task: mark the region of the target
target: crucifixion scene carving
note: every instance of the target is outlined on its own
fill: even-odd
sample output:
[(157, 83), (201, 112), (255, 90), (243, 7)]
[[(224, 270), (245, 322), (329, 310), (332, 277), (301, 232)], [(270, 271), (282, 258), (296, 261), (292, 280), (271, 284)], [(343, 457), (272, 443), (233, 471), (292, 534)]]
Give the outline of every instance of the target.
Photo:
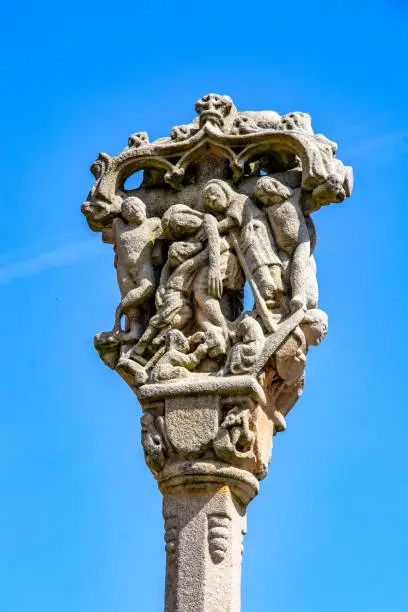
[[(202, 607), (190, 608), (188, 589), (175, 576), (188, 557), (180, 542), (181, 524), (188, 530), (186, 515), (197, 502), (194, 496), (197, 488), (205, 489), (210, 504), (197, 510), (221, 537), (209, 538), (209, 563), (220, 567), (234, 557), (234, 541), (243, 539), (245, 506), (257, 494), (260, 482), (266, 475), (271, 457), (273, 435), (286, 429), (286, 419), (303, 391), (309, 348), (319, 345), (328, 331), (328, 315), (319, 307), (315, 257), (316, 233), (312, 215), (331, 203), (340, 203), (352, 193), (353, 171), (336, 157), (337, 144), (314, 132), (310, 116), (303, 112), (239, 111), (228, 95), (208, 94), (195, 103), (196, 116), (189, 124), (173, 127), (169, 135), (151, 142), (146, 131), (130, 135), (126, 149), (113, 158), (102, 152), (90, 168), (96, 181), (81, 208), (91, 230), (101, 233), (102, 240), (111, 246), (121, 296), (107, 329), (96, 334), (95, 347), (104, 363), (124, 379), (142, 404), (141, 435), (146, 461), (164, 495), (164, 516), (171, 526), (167, 547), (166, 610), (239, 610), (236, 584), (225, 603), (216, 592), (202, 595)], [(143, 175), (139, 187), (128, 190), (126, 181), (137, 172)], [(228, 488), (229, 502), (217, 501), (223, 486)]]

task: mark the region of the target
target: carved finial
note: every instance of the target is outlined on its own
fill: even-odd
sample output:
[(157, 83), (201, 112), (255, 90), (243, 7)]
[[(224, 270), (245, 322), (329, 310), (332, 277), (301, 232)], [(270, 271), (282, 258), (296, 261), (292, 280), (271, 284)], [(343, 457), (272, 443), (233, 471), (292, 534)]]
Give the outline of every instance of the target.
[(230, 97), (217, 94), (208, 94), (196, 102), (195, 109), (199, 115), (200, 127), (207, 121), (214, 123), (219, 127), (223, 127), (225, 118), (230, 112), (233, 105)]
[(104, 171), (107, 169), (112, 159), (109, 155), (103, 152), (100, 152), (97, 159), (93, 163), (90, 168), (90, 170), (96, 179), (99, 179)]
[(149, 143), (149, 138), (147, 132), (138, 132), (129, 136), (128, 141), (128, 146), (130, 147), (134, 147), (136, 148), (144, 145)]
[(307, 113), (299, 112), (293, 112), (285, 115), (281, 117), (279, 122), (277, 125), (277, 129), (302, 132), (309, 134), (314, 134), (311, 123), (311, 117)]

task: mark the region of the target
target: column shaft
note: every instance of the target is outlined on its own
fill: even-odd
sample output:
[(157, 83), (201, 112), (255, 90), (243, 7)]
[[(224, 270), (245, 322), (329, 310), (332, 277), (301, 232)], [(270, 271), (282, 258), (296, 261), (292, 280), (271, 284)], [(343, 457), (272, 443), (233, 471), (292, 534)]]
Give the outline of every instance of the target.
[(163, 512), (165, 523), (166, 557), (166, 585), (165, 612), (239, 612), (242, 551), (242, 537), (246, 530), (246, 510), (233, 496), (228, 486), (208, 483), (201, 488), (178, 487), (176, 491), (164, 495)]

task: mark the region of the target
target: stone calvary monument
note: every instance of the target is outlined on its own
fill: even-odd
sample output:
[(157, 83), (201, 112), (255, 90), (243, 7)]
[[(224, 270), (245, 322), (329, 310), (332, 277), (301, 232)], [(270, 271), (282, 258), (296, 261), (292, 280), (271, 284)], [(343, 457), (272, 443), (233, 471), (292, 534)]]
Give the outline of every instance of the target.
[[(196, 103), (197, 117), (189, 124), (173, 127), (170, 136), (150, 142), (146, 131), (132, 134), (124, 151), (114, 158), (102, 152), (90, 168), (96, 181), (81, 209), (92, 231), (101, 232), (103, 241), (114, 246), (114, 263), (121, 295), (111, 329), (95, 335), (95, 346), (102, 360), (125, 380), (142, 405), (141, 435), (146, 461), (162, 492), (167, 561), (165, 612), (238, 612), (240, 608), (240, 580), (243, 535), (246, 531), (246, 506), (259, 491), (259, 481), (266, 476), (271, 456), (273, 435), (286, 429), (286, 417), (303, 391), (307, 351), (325, 338), (328, 322), (326, 313), (319, 308), (314, 254), (316, 234), (311, 215), (323, 206), (344, 200), (352, 191), (352, 170), (335, 157), (337, 144), (313, 132), (309, 115), (297, 111), (282, 116), (272, 111), (239, 112), (228, 96), (208, 94)], [(139, 189), (126, 190), (125, 181), (138, 170), (144, 174)], [(244, 288), (250, 296), (250, 310), (244, 308)]]

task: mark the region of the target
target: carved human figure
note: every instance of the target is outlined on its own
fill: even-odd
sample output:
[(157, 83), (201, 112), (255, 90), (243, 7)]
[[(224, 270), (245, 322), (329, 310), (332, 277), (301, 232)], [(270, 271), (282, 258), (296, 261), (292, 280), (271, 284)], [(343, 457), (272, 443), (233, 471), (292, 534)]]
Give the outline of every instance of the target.
[(328, 323), (327, 313), (319, 309), (312, 309), (306, 311), (302, 321), (276, 351), (275, 356), (276, 370), (280, 378), (284, 380), (290, 380), (296, 378), (303, 373), (305, 366), (307, 350), (310, 345), (317, 346), (327, 333)]
[[(152, 370), (150, 378), (151, 382), (160, 382), (182, 378), (184, 378), (189, 375), (191, 370), (195, 369), (206, 355), (208, 350), (208, 345), (204, 342), (204, 333), (199, 332), (187, 339), (181, 331), (175, 329), (167, 331), (166, 338), (166, 351)], [(196, 346), (194, 350), (191, 349)]]
[(209, 357), (216, 358), (226, 354), (229, 344), (229, 332), (226, 318), (222, 310), (220, 299), (224, 290), (239, 293), (244, 285), (244, 278), (237, 257), (233, 252), (228, 241), (220, 240), (220, 249), (219, 262), (214, 283), (218, 292), (211, 291), (209, 283), (210, 265), (204, 265), (198, 272), (194, 280), (193, 291), (196, 308), (196, 320), (199, 327), (206, 335), (206, 341), (209, 346)]
[(225, 180), (213, 179), (207, 183), (203, 193), (203, 201), (205, 209), (213, 213), (218, 218), (218, 231), (221, 235), (225, 234), (237, 237), (240, 253), (243, 259), (240, 263), (247, 268), (251, 278), (255, 283), (265, 303), (268, 308), (278, 308), (283, 291), (281, 273), (281, 262), (277, 254), (273, 237), (268, 227), (267, 220), (263, 211), (258, 208), (250, 198), (243, 194), (237, 193)]
[[(213, 358), (226, 354), (228, 338), (228, 326), (220, 304), (223, 288), (232, 291), (239, 289), (243, 286), (244, 280), (238, 261), (232, 253), (228, 241), (220, 238), (215, 217), (211, 214), (199, 212), (185, 205), (179, 204), (170, 207), (163, 217), (163, 226), (168, 236), (177, 241), (170, 246), (167, 262), (163, 269), (156, 299), (158, 311), (151, 321), (148, 329), (139, 342), (135, 350), (138, 351), (148, 344), (160, 328), (161, 337), (168, 327), (183, 329), (191, 317), (191, 297), (194, 296), (195, 316), (195, 325), (205, 333), (209, 357)], [(182, 305), (185, 309), (190, 308), (190, 318), (182, 317)], [(177, 314), (179, 321), (173, 317)]]
[(280, 380), (276, 383), (278, 392), (275, 399), (275, 405), (276, 411), (284, 417), (289, 412), (296, 402), (302, 392), (304, 384), (304, 374), (306, 362), (306, 357), (309, 346), (317, 346), (323, 339), (327, 333), (328, 325), (327, 313), (319, 309), (311, 309), (307, 310), (301, 323), (277, 350), (274, 357), (276, 372)]
[(307, 305), (307, 282), (309, 270), (311, 250), (309, 232), (302, 209), (301, 201), (302, 189), (298, 188), (292, 189), (286, 186), (275, 178), (263, 175), (257, 182), (255, 188), (256, 198), (265, 206), (277, 246), (291, 259), (290, 281), (291, 295), (290, 307), (292, 312)]
[(229, 372), (233, 374), (243, 374), (249, 372), (261, 351), (264, 344), (264, 335), (261, 326), (252, 316), (246, 314), (238, 324), (235, 330), (230, 330), (230, 335), (234, 344), (231, 349), (225, 368), (225, 372)]
[(146, 207), (142, 200), (136, 197), (128, 197), (121, 204), (121, 216), (113, 220), (114, 241), (116, 254), (115, 261), (117, 276), (122, 298), (116, 310), (113, 332), (119, 332), (121, 328), (121, 319), (123, 315), (127, 316), (129, 328), (126, 338), (138, 339), (143, 331), (143, 322), (144, 308), (149, 299), (153, 296), (156, 286), (153, 263), (153, 249), (156, 240), (162, 237), (162, 226), (159, 218), (148, 218), (146, 214)]
[(158, 347), (163, 340), (166, 333), (170, 328), (184, 330), (191, 321), (193, 313), (191, 302), (192, 286), (198, 270), (204, 269), (206, 291), (218, 301), (222, 289), (219, 274), (219, 263), (220, 253), (229, 246), (220, 242), (215, 219), (210, 215), (202, 213), (182, 204), (177, 204), (170, 207), (163, 216), (162, 223), (166, 237), (177, 240), (170, 245), (167, 260), (162, 270), (156, 298), (157, 313), (152, 318), (145, 332), (134, 349), (136, 353), (143, 354), (147, 346), (152, 342)]

